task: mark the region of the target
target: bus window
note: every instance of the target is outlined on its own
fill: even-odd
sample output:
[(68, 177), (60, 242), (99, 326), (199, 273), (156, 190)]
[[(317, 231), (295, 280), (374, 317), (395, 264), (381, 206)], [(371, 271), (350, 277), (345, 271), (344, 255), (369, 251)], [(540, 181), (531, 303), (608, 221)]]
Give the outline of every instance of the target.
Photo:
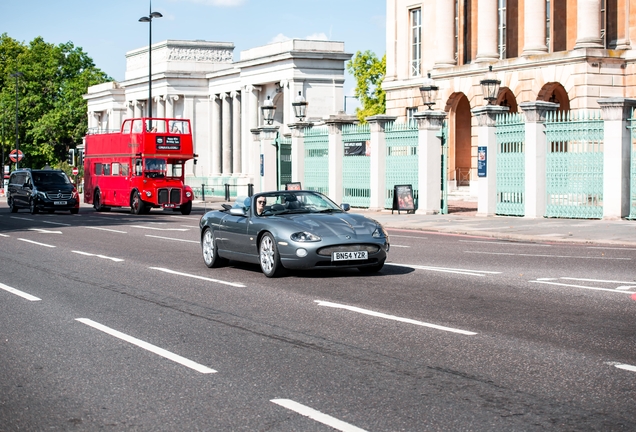
[(182, 177), (183, 171), (183, 163), (179, 162), (174, 162), (176, 163), (168, 164), (167, 167), (167, 173), (168, 171), (170, 177), (176, 177), (178, 178)]
[(129, 174), (129, 165), (126, 163), (122, 164), (121, 165), (121, 175), (127, 177)]
[(103, 173), (103, 165), (100, 163), (96, 163), (95, 166), (95, 175), (102, 175)]
[(143, 127), (142, 120), (135, 120), (133, 121), (132, 132), (135, 133), (139, 133), (143, 132)]
[(111, 166), (110, 164), (103, 164), (103, 174), (106, 175), (110, 175), (111, 169), (110, 170)]
[(166, 171), (166, 160), (159, 158), (149, 158), (145, 160), (145, 167), (144, 171), (147, 177), (155, 178), (158, 177), (165, 177)]
[(179, 134), (190, 134), (189, 130), (188, 123), (187, 121), (175, 120), (171, 120), (169, 123), (170, 129), (170, 133)]
[(134, 162), (134, 175), (137, 176), (141, 176), (142, 174), (142, 160), (140, 159), (135, 159)]
[(131, 129), (132, 122), (130, 120), (126, 120), (128, 121), (125, 121), (122, 129), (122, 133), (130, 133)]
[(112, 166), (112, 174), (113, 176), (117, 176), (120, 175), (120, 164), (118, 163), (113, 163)]
[(165, 122), (165, 120), (152, 119), (147, 119), (146, 122), (145, 127), (146, 127), (145, 131), (152, 133), (165, 133), (166, 129)]

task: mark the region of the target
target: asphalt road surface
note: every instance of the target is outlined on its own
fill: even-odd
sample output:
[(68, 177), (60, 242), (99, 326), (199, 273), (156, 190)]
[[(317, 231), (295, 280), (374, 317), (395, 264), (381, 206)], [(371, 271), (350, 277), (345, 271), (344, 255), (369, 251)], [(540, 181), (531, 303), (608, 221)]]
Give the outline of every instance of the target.
[(7, 207), (0, 208), (0, 430), (280, 431), (591, 430), (636, 431), (636, 248), (509, 242), (465, 236), (391, 230), (391, 253), (382, 272), (367, 277), (356, 270), (295, 272), (278, 279), (267, 279), (257, 266), (235, 263), (221, 269), (208, 269), (202, 261), (198, 225), (202, 212), (188, 216), (154, 210), (150, 215), (134, 216), (124, 212), (97, 213), (84, 207), (79, 215), (10, 213)]

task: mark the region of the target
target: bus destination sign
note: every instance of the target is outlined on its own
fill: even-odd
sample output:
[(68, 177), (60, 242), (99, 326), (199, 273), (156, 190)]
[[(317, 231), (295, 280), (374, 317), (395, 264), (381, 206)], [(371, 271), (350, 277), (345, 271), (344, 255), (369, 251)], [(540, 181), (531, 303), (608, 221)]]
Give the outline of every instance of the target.
[(180, 150), (180, 137), (176, 136), (156, 136), (156, 150)]

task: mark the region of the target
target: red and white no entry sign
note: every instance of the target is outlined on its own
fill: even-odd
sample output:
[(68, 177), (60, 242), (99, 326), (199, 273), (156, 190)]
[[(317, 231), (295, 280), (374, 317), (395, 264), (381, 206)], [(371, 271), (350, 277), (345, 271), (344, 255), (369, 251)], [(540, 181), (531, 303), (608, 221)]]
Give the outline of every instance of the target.
[(79, 169), (76, 167), (75, 166), (72, 170), (72, 174), (75, 175), (77, 175), (79, 173)]
[(21, 161), (24, 157), (24, 156), (23, 152), (19, 150), (14, 149), (10, 152), (9, 156), (10, 160), (14, 162), (16, 162)]

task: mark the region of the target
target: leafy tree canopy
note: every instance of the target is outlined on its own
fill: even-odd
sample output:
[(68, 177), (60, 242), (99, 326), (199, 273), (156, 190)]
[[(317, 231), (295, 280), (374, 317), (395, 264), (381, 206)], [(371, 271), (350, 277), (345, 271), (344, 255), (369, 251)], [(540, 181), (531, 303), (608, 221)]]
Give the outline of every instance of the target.
[[(5, 33), (0, 36), (0, 127), (3, 133), (2, 144), (5, 154), (5, 161), (8, 161), (8, 152), (15, 147), (16, 95), (16, 82), (18, 105), (18, 133), (20, 150), (25, 154), (25, 158), (20, 162), (21, 166), (39, 168), (47, 164), (55, 166), (65, 159), (68, 149), (76, 147), (82, 140), (87, 131), (87, 105), (83, 97), (89, 86), (113, 80), (94, 65), (93, 60), (79, 47), (75, 47), (72, 42), (63, 43), (56, 46), (45, 42), (41, 37), (36, 38), (27, 45), (14, 40)], [(15, 71), (22, 74), (16, 80)]]
[(348, 72), (352, 74), (356, 80), (355, 95), (363, 107), (356, 109), (356, 114), (359, 120), (364, 123), (366, 117), (379, 114), (384, 114), (386, 109), (386, 97), (382, 85), (386, 72), (386, 55), (383, 56), (381, 60), (371, 51), (362, 52), (358, 51), (352, 59), (346, 65)]

